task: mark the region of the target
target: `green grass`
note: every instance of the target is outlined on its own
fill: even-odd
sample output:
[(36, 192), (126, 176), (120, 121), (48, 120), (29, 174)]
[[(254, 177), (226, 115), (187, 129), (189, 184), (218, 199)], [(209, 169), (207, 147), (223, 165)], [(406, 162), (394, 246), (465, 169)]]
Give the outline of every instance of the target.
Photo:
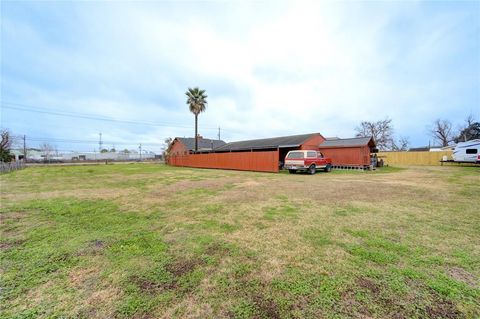
[(373, 172), (337, 171), (310, 176), (177, 168), (153, 164), (36, 167), (1, 175), (0, 261), (2, 274), (0, 318), (137, 318), (163, 315), (167, 317), (240, 318), (480, 318), (480, 214), (480, 174), (477, 168), (466, 167), (384, 168)]

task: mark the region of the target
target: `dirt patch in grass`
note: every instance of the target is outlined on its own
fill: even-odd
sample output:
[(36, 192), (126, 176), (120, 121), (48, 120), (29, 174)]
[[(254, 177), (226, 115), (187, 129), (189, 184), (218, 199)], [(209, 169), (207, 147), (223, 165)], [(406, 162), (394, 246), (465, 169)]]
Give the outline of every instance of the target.
[(259, 313), (259, 318), (267, 318), (276, 319), (280, 318), (280, 309), (278, 305), (273, 299), (267, 298), (260, 294), (256, 294), (252, 297), (252, 301), (255, 307)]
[(185, 260), (181, 259), (169, 264), (168, 264), (166, 268), (168, 272), (172, 274), (176, 277), (180, 277), (192, 271), (198, 266), (203, 264), (203, 261), (199, 259), (187, 259)]
[(107, 246), (106, 242), (102, 240), (97, 239), (88, 243), (88, 245), (84, 248), (78, 251), (77, 254), (78, 256), (97, 255), (101, 255), (105, 252), (104, 251)]
[(343, 314), (354, 318), (358, 317), (363, 318), (370, 318), (370, 313), (367, 308), (357, 301), (356, 296), (356, 291), (353, 289), (348, 289), (343, 291), (341, 295), (341, 308), (338, 310)]
[(359, 278), (357, 281), (358, 286), (365, 289), (369, 290), (372, 294), (377, 295), (380, 293), (381, 289), (379, 285), (374, 282), (370, 279), (366, 278)]
[(0, 242), (0, 251), (5, 251), (16, 248), (17, 247), (21, 245), (26, 241), (24, 240), (20, 240), (19, 238), (19, 240)]
[(213, 255), (224, 256), (229, 254), (230, 253), (230, 249), (225, 245), (223, 245), (219, 243), (214, 243), (210, 245), (205, 249), (205, 254), (209, 255)]
[(184, 290), (185, 293), (194, 287), (187, 287), (186, 292), (184, 287), (182, 288), (181, 278), (191, 273), (200, 266), (204, 265), (204, 261), (200, 259), (181, 259), (179, 258), (170, 263), (165, 266), (166, 271), (171, 274), (170, 278), (167, 277), (162, 280), (155, 280), (148, 277), (143, 277), (135, 275), (132, 277), (131, 281), (136, 284), (140, 291), (151, 294), (160, 293), (171, 290)]
[(448, 274), (454, 279), (463, 282), (468, 285), (474, 288), (478, 288), (479, 287), (478, 278), (472, 274), (461, 268), (457, 267), (452, 267), (448, 269)]
[(449, 319), (466, 318), (457, 308), (453, 303), (453, 302), (441, 299), (437, 299), (431, 304), (426, 307), (426, 313), (428, 318), (435, 319), (441, 318)]
[(271, 298), (267, 298), (263, 295), (259, 293), (255, 293), (248, 297), (244, 296), (245, 299), (238, 306), (237, 310), (231, 310), (226, 313), (226, 318), (248, 318), (259, 319), (263, 318), (276, 319), (281, 318), (280, 308), (278, 304)]
[(176, 281), (164, 282), (158, 282), (146, 279), (145, 278), (133, 277), (132, 280), (138, 287), (141, 291), (146, 293), (153, 294), (159, 293), (170, 290), (174, 290), (177, 289), (178, 285)]
[(105, 247), (105, 242), (101, 240), (100, 240), (97, 239), (92, 242), (92, 246), (96, 248), (97, 249), (101, 249)]

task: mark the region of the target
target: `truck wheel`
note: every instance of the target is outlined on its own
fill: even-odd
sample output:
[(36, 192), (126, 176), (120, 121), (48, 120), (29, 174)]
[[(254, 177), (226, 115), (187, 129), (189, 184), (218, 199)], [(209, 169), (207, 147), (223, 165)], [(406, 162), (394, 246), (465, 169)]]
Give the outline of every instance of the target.
[(314, 175), (316, 172), (316, 168), (314, 164), (313, 164), (309, 167), (308, 172), (309, 174)]
[(327, 164), (327, 165), (324, 170), (326, 172), (331, 172), (332, 168), (331, 164)]
[(290, 169), (288, 170), (290, 174), (295, 174), (296, 172), (296, 170), (292, 169)]

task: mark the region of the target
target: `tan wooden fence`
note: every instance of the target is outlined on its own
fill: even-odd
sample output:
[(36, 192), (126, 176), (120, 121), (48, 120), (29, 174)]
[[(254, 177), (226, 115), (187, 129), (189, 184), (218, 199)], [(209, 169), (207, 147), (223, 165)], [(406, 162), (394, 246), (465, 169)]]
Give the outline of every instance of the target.
[(379, 160), (383, 158), (384, 164), (393, 165), (440, 165), (440, 161), (445, 155), (450, 161), (452, 158), (452, 151), (448, 151), (430, 152), (426, 151), (424, 152), (379, 152), (377, 155)]

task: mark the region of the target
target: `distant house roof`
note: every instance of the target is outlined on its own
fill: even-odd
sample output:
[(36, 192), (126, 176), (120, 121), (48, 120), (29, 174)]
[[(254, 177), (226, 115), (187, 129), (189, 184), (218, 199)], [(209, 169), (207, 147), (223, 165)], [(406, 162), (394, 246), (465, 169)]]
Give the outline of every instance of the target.
[(374, 148), (375, 144), (375, 143), (372, 137), (359, 137), (357, 138), (353, 138), (339, 139), (341, 138), (325, 140), (321, 145), (320, 143), (320, 148), (337, 147), (352, 147), (369, 145)]
[[(210, 150), (215, 149), (226, 144), (227, 143), (222, 140), (217, 140), (202, 138), (198, 138), (198, 150)], [(180, 140), (178, 141), (182, 142), (189, 151), (194, 151), (195, 149), (195, 138), (186, 138), (176, 137), (175, 139)]]
[(315, 136), (319, 136), (321, 133), (310, 133), (312, 134), (307, 134), (287, 136), (270, 138), (261, 139), (249, 140), (234, 142), (229, 143), (215, 149), (215, 151), (235, 151), (257, 149), (267, 149), (287, 147), (297, 147), (301, 145), (309, 139)]

